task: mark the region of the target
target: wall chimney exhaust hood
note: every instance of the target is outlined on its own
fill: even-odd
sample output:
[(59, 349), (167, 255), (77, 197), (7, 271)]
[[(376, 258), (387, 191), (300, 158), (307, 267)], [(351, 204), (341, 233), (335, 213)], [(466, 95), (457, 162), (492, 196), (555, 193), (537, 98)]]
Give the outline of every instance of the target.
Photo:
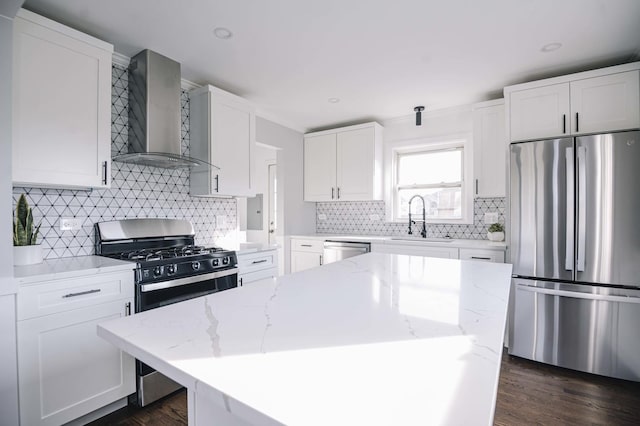
[(115, 156), (114, 161), (171, 169), (192, 168), (203, 170), (212, 167), (218, 169), (215, 165), (181, 154), (181, 69), (179, 63), (150, 50), (143, 50), (132, 58), (129, 67), (129, 115), (128, 153)]

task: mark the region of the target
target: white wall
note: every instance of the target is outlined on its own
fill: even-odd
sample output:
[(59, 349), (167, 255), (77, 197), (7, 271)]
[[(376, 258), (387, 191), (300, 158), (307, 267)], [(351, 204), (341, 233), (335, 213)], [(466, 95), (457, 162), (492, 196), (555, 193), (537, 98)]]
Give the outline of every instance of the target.
[(22, 0), (3, 0), (0, 4), (0, 349), (0, 424), (5, 425), (18, 425), (18, 417), (17, 368), (16, 356), (15, 315), (15, 296), (11, 285), (13, 274), (12, 240), (11, 236), (12, 200), (11, 167), (11, 146), (12, 134), (11, 121), (12, 99), (11, 95), (12, 79), (12, 44), (13, 18), (22, 4)]
[(290, 235), (315, 233), (315, 203), (303, 202), (303, 134), (260, 117), (256, 118), (256, 140), (260, 143), (278, 148), (277, 155), (277, 171), (278, 211), (284, 212), (278, 219), (276, 235), (280, 244), (285, 248), (281, 253), (280, 260), (284, 262), (284, 271), (289, 271), (289, 247), (285, 242)]

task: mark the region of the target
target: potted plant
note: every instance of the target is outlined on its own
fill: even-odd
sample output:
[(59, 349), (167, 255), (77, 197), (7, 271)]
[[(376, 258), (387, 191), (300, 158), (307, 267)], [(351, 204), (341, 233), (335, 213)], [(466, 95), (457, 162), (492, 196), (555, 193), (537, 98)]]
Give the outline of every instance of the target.
[(32, 210), (29, 206), (26, 197), (22, 194), (17, 203), (14, 215), (13, 233), (14, 257), (14, 265), (25, 265), (41, 263), (43, 260), (42, 247), (36, 243), (40, 227), (40, 224), (34, 229)]
[(488, 231), (488, 239), (491, 241), (497, 241), (495, 242), (503, 241), (505, 236), (504, 233), (504, 227), (502, 224), (498, 223), (494, 223), (489, 226)]

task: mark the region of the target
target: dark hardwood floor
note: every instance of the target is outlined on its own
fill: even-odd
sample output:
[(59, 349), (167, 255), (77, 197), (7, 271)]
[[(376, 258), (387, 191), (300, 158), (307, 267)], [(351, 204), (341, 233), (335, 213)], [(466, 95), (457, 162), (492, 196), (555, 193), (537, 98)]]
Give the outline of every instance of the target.
[[(640, 425), (640, 383), (611, 379), (554, 367), (510, 356), (505, 351), (502, 362), (494, 423), (498, 425)], [(126, 407), (89, 425), (93, 426), (122, 425), (175, 426), (187, 424), (186, 391), (181, 391), (145, 408)]]

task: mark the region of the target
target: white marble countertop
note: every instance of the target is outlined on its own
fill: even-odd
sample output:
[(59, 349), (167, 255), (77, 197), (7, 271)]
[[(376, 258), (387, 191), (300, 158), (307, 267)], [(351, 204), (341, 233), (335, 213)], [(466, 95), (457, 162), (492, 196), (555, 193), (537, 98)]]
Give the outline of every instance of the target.
[(328, 234), (309, 234), (305, 235), (293, 235), (289, 237), (291, 238), (327, 240), (343, 241), (366, 242), (384, 244), (414, 245), (435, 246), (445, 246), (455, 248), (471, 248), (475, 249), (506, 250), (507, 246), (506, 242), (494, 242), (487, 240), (455, 239), (424, 238), (398, 235), (390, 236), (362, 235)]
[(95, 274), (125, 270), (133, 270), (135, 266), (133, 262), (118, 260), (100, 256), (79, 256), (75, 257), (46, 260), (40, 264), (20, 266), (14, 266), (14, 280), (19, 285), (48, 280), (76, 277), (91, 274)]
[(252, 253), (262, 252), (272, 250), (277, 250), (280, 246), (277, 244), (252, 243), (247, 242), (248, 243), (239, 243), (237, 247), (232, 247), (229, 249), (236, 251), (236, 255), (242, 255)]
[(370, 253), (312, 269), (102, 323), (98, 328), (98, 334), (197, 393), (206, 394), (215, 406), (250, 424), (325, 425), (376, 425), (491, 424), (495, 405), (512, 265), (376, 253)]

